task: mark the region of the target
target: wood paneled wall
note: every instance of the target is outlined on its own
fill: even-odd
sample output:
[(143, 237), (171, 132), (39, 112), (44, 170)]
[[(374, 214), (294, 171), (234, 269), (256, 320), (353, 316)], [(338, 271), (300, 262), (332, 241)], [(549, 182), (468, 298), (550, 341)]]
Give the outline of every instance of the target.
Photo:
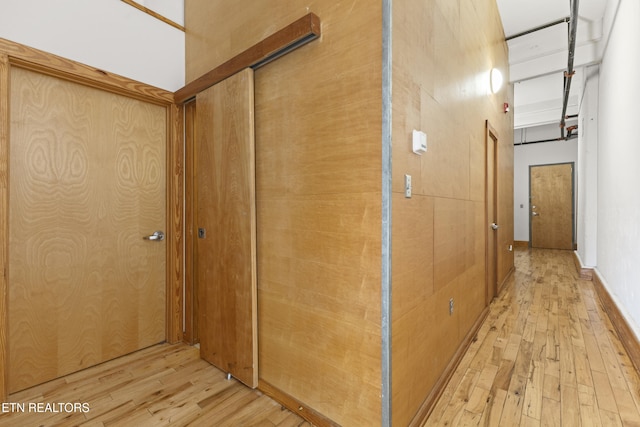
[[(507, 250), (513, 239), (513, 187), (512, 114), (502, 113), (503, 101), (512, 104), (512, 90), (508, 85), (495, 95), (489, 93), (489, 69), (499, 67), (508, 82), (507, 49), (495, 1), (449, 0), (424, 1), (412, 0), (394, 0), (393, 5), (393, 240), (392, 277), (392, 391), (393, 425), (407, 426), (419, 410), (463, 341), (485, 308), (485, 195), (485, 121), (489, 120), (498, 131), (498, 195), (500, 227), (498, 237), (498, 282), (502, 281), (513, 266), (513, 254)], [(428, 134), (428, 151), (421, 156), (412, 153), (411, 138), (413, 128)], [(413, 193), (410, 199), (404, 197), (404, 174), (412, 175)], [(454, 299), (454, 313), (449, 315), (449, 300)]]
[[(256, 71), (256, 125), (260, 381), (266, 388), (279, 390), (341, 425), (379, 425), (381, 421), (381, 299), (381, 202), (382, 18), (379, 3), (289, 0), (267, 5), (244, 1), (235, 5), (192, 1), (186, 3), (187, 53), (187, 80), (191, 81), (310, 11), (322, 20), (322, 38)], [(489, 94), (489, 69), (499, 67), (508, 81), (507, 50), (495, 1), (449, 0), (393, 0), (393, 88), (392, 373), (393, 425), (408, 425), (485, 309), (485, 123), (487, 119), (498, 132), (499, 205), (498, 280), (502, 281), (513, 268), (513, 255), (507, 249), (513, 238), (512, 114), (502, 113), (503, 102), (513, 103), (513, 92), (509, 85), (496, 95)], [(410, 152), (412, 129), (428, 132), (429, 151), (421, 157)], [(413, 198), (404, 198), (404, 174), (413, 176)], [(449, 315), (449, 299), (454, 298), (454, 315)]]
[(264, 3), (244, 0), (235, 3), (195, 1), (186, 2), (187, 80), (193, 80), (286, 25), (312, 11), (321, 18), (323, 37), (255, 71), (257, 237), (259, 330), (259, 376), (263, 389), (276, 389), (300, 401), (302, 408), (317, 412), (342, 425), (380, 425), (380, 330), (381, 104), (381, 7), (380, 3), (295, 0)]

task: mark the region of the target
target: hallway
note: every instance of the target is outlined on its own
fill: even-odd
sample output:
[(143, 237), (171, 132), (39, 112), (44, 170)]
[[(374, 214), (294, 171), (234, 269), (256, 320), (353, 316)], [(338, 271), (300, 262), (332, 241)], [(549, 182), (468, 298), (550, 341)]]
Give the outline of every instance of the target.
[[(591, 282), (579, 279), (569, 251), (520, 249), (516, 251), (516, 272), (499, 298), (495, 300), (487, 318), (433, 411), (425, 426), (640, 426), (640, 380), (600, 305)], [(12, 395), (10, 402), (22, 403), (87, 402), (90, 411), (31, 414), (13, 410), (0, 416), (0, 426), (29, 425), (213, 425), (306, 426), (310, 425), (260, 393), (224, 379), (224, 374), (200, 359), (195, 348), (182, 345), (159, 345)]]
[(443, 393), (425, 426), (516, 426), (640, 426), (640, 379), (600, 304), (591, 281), (579, 280), (570, 251), (518, 249), (515, 255), (516, 271), (500, 296), (493, 302), (488, 316)]

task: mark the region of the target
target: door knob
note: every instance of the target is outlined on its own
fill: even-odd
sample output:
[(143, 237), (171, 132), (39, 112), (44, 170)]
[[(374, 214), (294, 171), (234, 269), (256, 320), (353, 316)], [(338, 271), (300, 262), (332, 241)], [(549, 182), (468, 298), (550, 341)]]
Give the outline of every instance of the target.
[(492, 223), (491, 226), (492, 230), (498, 230), (499, 226), (495, 223)]
[(160, 241), (164, 240), (165, 236), (164, 232), (160, 231), (156, 231), (151, 235), (142, 237), (145, 240)]
[(539, 213), (535, 212), (532, 212), (532, 216), (539, 216)]

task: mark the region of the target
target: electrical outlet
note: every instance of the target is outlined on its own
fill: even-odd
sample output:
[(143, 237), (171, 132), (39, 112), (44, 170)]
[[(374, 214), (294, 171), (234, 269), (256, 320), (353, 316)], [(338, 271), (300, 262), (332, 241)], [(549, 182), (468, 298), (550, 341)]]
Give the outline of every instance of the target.
[(449, 314), (452, 315), (453, 315), (454, 307), (454, 300), (452, 297), (449, 301)]

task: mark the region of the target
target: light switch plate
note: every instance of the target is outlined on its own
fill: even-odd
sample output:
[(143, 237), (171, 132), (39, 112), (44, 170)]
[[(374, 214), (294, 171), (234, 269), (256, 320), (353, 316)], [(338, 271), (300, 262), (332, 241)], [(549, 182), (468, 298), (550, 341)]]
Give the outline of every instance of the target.
[(411, 175), (409, 175), (405, 174), (405, 197), (407, 198), (411, 198), (412, 194), (412, 190)]

